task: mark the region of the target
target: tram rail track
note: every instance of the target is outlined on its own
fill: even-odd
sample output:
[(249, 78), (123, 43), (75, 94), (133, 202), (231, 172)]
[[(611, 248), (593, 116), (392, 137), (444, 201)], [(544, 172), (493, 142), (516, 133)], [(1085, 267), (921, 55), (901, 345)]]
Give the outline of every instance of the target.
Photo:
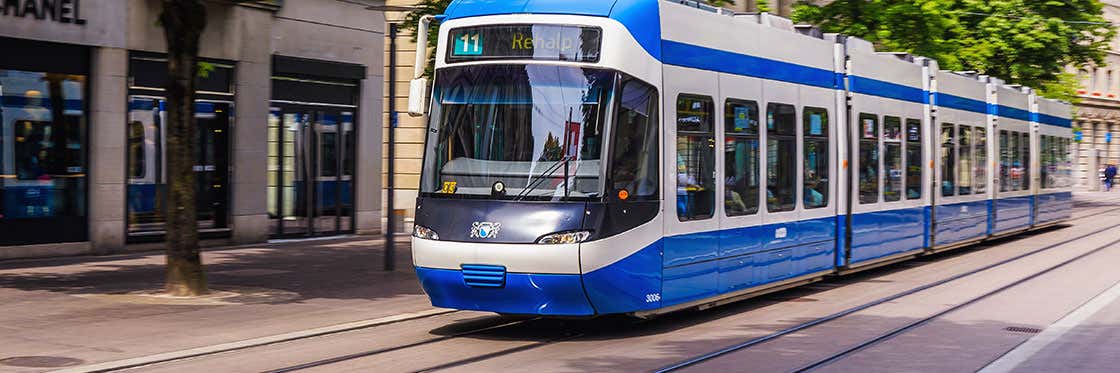
[(524, 320), (518, 320), (482, 328), (475, 329), (398, 346), (389, 347), (349, 354), (310, 362), (267, 371), (269, 373), (283, 373), (299, 371), (317, 367), (325, 366), (353, 360), (406, 349), (419, 347), (487, 332), (509, 327), (535, 320), (540, 320), (540, 318), (532, 318)]
[[(1055, 249), (1120, 227), (1120, 222), (1065, 240), (1042, 247), (1004, 260), (881, 298), (762, 336), (754, 338), (662, 367), (652, 372), (658, 373), (674, 372), (776, 340), (785, 336), (810, 329), (874, 307), (969, 277)], [(910, 324), (905, 325), (888, 333), (863, 342), (858, 346), (794, 370), (800, 372), (807, 372), (824, 366), (865, 348), (896, 336), (955, 310), (962, 308), (968, 304), (961, 304), (953, 308)], [(1077, 260), (1104, 250), (1120, 243), (1118, 239), (1095, 249), (1009, 285), (996, 290), (995, 293), (987, 293), (967, 303), (973, 304), (1012, 287), (1071, 263)], [(1114, 207), (1070, 219), (1060, 223), (1065, 224), (1119, 211), (1120, 209)]]
[[(830, 315), (831, 319), (803, 324), (801, 328), (795, 330), (787, 329), (763, 338), (766, 339), (753, 344), (759, 344), (792, 332), (799, 331), (863, 310), (916, 293), (991, 269), (1080, 240), (1087, 236), (1095, 235), (1120, 226), (1117, 224), (1112, 226), (1091, 232), (1078, 238), (1066, 240), (975, 270), (901, 293), (858, 307), (858, 310), (850, 309), (837, 314)], [(459, 367), (508, 355), (542, 347), (587, 336), (587, 333), (576, 333), (568, 336), (530, 343), (525, 345), (508, 348), (415, 370), (412, 372), (430, 372)], [(420, 344), (398, 348), (382, 349), (337, 357), (270, 371), (268, 373), (285, 373), (326, 366), (356, 359), (370, 357), (406, 348), (411, 348), (452, 339), (467, 337), (495, 329), (496, 327), (483, 330), (470, 331)], [(1111, 208), (1067, 220), (1063, 223), (1078, 221), (1113, 212), (1120, 211), (1120, 208)], [(728, 352), (683, 366), (660, 370), (656, 372), (672, 371), (733, 352)], [(502, 325), (499, 327), (512, 327), (538, 318)], [(1053, 229), (1053, 227), (1041, 228), (1044, 229)]]
[(914, 321), (889, 331), (872, 337), (838, 352), (796, 369), (792, 372), (810, 372), (825, 367), (873, 346), (880, 344), (951, 313), (976, 304), (991, 297), (1005, 292), (1044, 275), (1090, 257), (1103, 251), (1120, 245), (1120, 238), (1098, 246), (1092, 250), (1056, 264), (993, 290), (989, 291), (926, 317)]
[[(1116, 224), (1072, 239), (1066, 240), (1013, 257), (997, 263), (905, 291), (767, 335), (655, 370), (661, 372), (674, 371), (794, 333), (885, 303), (1029, 257), (1120, 226)], [(272, 370), (267, 372), (293, 372), (345, 362), (477, 335), (525, 324), (543, 318), (535, 317), (509, 321), (401, 345), (381, 348), (322, 359)], [(274, 342), (247, 345), (240, 347), (125, 366), (110, 369), (90, 370), (95, 372), (118, 371), (179, 362), (237, 352), (278, 344), (297, 343), (317, 338), (327, 337), (379, 327), (386, 324), (380, 324), (364, 327), (349, 328), (331, 332), (318, 333), (304, 337), (286, 339)], [(457, 367), (584, 337), (588, 333), (578, 332), (572, 334), (487, 353), (415, 370), (420, 373)], [(1066, 224), (1120, 210), (1114, 207), (1096, 212), (1072, 218), (1061, 223)], [(400, 321), (394, 323), (411, 322), (439, 316), (452, 315), (463, 311), (448, 311)]]

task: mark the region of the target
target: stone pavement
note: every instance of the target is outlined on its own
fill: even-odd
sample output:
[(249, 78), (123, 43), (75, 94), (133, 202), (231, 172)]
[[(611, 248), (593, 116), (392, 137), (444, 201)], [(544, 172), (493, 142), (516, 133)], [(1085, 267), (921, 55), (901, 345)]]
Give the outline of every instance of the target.
[(383, 272), (383, 241), (364, 236), (336, 239), (278, 243), (207, 250), (203, 255), (209, 281), (214, 291), (211, 296), (195, 299), (170, 298), (158, 295), (164, 276), (163, 253), (5, 261), (0, 262), (0, 371), (31, 371), (120, 360), (211, 345), (247, 340), (432, 309), (412, 271), (406, 236), (397, 246), (397, 271)]

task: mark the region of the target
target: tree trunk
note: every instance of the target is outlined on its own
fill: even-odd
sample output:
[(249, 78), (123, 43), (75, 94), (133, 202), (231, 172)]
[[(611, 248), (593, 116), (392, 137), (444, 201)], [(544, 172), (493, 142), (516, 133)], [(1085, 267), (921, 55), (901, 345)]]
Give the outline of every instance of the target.
[(166, 149), (168, 184), (168, 202), (166, 228), (167, 262), (166, 290), (171, 296), (194, 296), (208, 293), (198, 242), (195, 159), (196, 133), (194, 99), (200, 38), (206, 24), (206, 11), (202, 0), (162, 0), (163, 7), (160, 20), (164, 29), (168, 52), (167, 114)]

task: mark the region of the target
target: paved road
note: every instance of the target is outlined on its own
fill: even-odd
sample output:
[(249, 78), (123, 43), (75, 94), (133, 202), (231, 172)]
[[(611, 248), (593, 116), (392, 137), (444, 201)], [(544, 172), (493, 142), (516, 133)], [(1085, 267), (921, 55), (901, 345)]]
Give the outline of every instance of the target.
[[(400, 272), (380, 272), (380, 242), (360, 239), (266, 245), (206, 252), (214, 283), (234, 295), (183, 304), (142, 294), (159, 286), (161, 255), (0, 262), (0, 372), (34, 372), (99, 363), (169, 361), (132, 367), (137, 372), (252, 372), (294, 370), (316, 372), (507, 371), (526, 372), (650, 371), (852, 308), (1056, 245), (1048, 250), (843, 316), (826, 323), (687, 367), (686, 371), (794, 371), (921, 319), (927, 322), (818, 367), (826, 372), (971, 372), (987, 368), (991, 372), (1113, 371), (1120, 361), (1116, 350), (1120, 321), (1120, 272), (1112, 269), (1120, 260), (1120, 229), (1094, 233), (1120, 222), (1120, 198), (1094, 194), (1092, 203), (1082, 203), (1075, 216), (1093, 216), (1059, 229), (1040, 231), (864, 272), (713, 309), (672, 314), (650, 320), (615, 317), (586, 320), (527, 319), (429, 308), (409, 270), (408, 257), (403, 254)], [(973, 300), (999, 288), (1008, 288), (980, 300)]]
[[(785, 371), (796, 370), (904, 326), (929, 317), (929, 321), (819, 367), (821, 371), (948, 372), (975, 371), (1009, 358), (1045, 337), (1049, 341), (1010, 366), (1017, 371), (1109, 370), (1119, 361), (1111, 349), (1120, 316), (1120, 305), (1110, 301), (1094, 312), (1083, 311), (1092, 299), (1102, 299), (1120, 280), (1115, 264), (1120, 262), (1120, 245), (1109, 244), (1120, 239), (1120, 228), (1091, 234), (1120, 222), (1120, 202), (1099, 202), (1081, 207), (1076, 216), (1096, 214), (1069, 227), (1038, 232), (890, 266), (705, 311), (682, 312), (647, 321), (619, 318), (589, 320), (521, 320), (474, 312), (455, 312), (385, 325), (137, 368), (141, 371), (264, 371), (294, 368), (305, 371), (533, 371), (651, 371), (743, 341), (762, 336), (912, 289), (1002, 262), (1042, 248), (1066, 242), (1030, 256), (838, 318), (830, 322), (688, 367), (692, 371)], [(1067, 331), (1055, 337), (1051, 326), (1064, 320)], [(1088, 315), (1074, 322), (1066, 320), (1080, 310)], [(975, 301), (977, 297), (1007, 287), (1002, 291)]]

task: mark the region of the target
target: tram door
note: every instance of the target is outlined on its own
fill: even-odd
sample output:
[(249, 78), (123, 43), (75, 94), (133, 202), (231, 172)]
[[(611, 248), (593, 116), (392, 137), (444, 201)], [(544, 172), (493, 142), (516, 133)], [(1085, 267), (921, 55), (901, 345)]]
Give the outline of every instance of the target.
[(272, 108), (269, 123), (269, 140), (268, 203), (273, 235), (277, 237), (296, 237), (334, 235), (353, 232), (354, 160), (354, 134), (353, 112), (331, 108), (297, 105), (285, 105)]

